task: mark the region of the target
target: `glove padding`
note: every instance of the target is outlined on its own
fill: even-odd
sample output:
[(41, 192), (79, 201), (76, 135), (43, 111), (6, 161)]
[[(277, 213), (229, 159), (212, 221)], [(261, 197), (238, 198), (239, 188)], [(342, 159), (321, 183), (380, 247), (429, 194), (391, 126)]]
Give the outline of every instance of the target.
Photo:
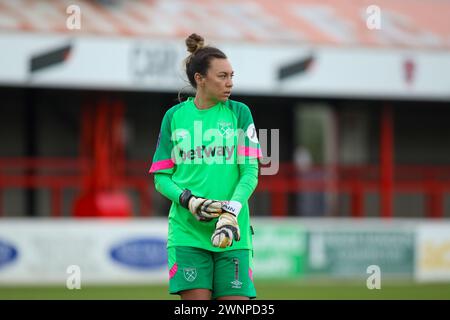
[(213, 246), (221, 248), (225, 248), (232, 245), (234, 241), (240, 241), (240, 231), (236, 216), (228, 212), (223, 212), (220, 216), (216, 224), (216, 227), (211, 239)]
[(189, 200), (188, 207), (189, 211), (195, 216), (198, 221), (206, 222), (210, 221), (215, 218), (219, 217), (222, 212), (222, 207), (223, 203), (221, 201), (213, 200), (192, 196)]
[(224, 203), (220, 201), (212, 200), (207, 199), (193, 195), (189, 189), (184, 189), (179, 198), (180, 205), (188, 210), (195, 216), (198, 221), (206, 222), (218, 217), (222, 212), (222, 207)]

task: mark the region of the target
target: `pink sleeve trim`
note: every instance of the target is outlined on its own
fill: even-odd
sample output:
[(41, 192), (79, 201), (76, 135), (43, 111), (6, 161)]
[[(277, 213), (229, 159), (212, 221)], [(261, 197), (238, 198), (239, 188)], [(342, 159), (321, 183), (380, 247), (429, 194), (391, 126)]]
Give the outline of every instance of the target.
[(238, 155), (249, 156), (260, 158), (262, 157), (262, 153), (261, 150), (262, 149), (249, 147), (239, 146), (238, 149)]
[(171, 158), (166, 160), (164, 160), (158, 161), (153, 163), (149, 171), (149, 173), (152, 173), (160, 170), (169, 169), (173, 167), (174, 167), (174, 163)]

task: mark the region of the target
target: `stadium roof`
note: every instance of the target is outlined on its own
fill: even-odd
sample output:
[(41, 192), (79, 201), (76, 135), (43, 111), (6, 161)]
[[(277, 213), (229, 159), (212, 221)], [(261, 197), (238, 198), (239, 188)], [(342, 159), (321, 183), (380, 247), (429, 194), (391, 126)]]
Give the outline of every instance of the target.
[[(267, 43), (280, 42), (340, 46), (360, 46), (399, 47), (429, 49), (450, 49), (450, 1), (436, 0), (377, 0), (376, 4), (380, 10), (381, 22), (381, 29), (368, 29), (367, 18), (373, 17), (373, 0), (301, 0), (229, 0), (225, 1), (207, 0), (108, 0), (76, 0), (0, 0), (0, 32), (16, 32), (67, 33), (78, 35), (129, 36), (158, 38), (183, 38), (192, 32), (197, 32), (209, 39)], [(79, 6), (81, 13), (81, 30), (69, 30), (65, 24), (70, 14), (66, 11), (69, 6), (74, 4)]]

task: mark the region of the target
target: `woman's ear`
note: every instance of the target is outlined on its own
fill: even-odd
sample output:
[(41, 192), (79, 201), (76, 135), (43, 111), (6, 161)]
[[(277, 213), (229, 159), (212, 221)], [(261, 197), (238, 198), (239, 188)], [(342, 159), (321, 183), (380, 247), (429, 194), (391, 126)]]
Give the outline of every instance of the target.
[(204, 78), (201, 74), (197, 72), (197, 73), (194, 74), (194, 78), (196, 82), (197, 86), (197, 87), (201, 87), (204, 86)]

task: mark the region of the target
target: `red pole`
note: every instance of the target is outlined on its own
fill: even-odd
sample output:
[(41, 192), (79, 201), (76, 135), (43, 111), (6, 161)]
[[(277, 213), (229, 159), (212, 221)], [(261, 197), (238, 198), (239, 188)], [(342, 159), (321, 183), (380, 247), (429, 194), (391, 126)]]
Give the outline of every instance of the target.
[(392, 106), (390, 104), (386, 104), (382, 107), (381, 120), (380, 159), (380, 173), (381, 179), (380, 183), (381, 215), (384, 218), (388, 218), (392, 217), (393, 211), (393, 195), (394, 173), (394, 155), (393, 116)]
[[(442, 218), (444, 210), (443, 205), (443, 193), (441, 188), (438, 182), (434, 181), (432, 181), (427, 184), (428, 193), (427, 206), (428, 211), (426, 215), (427, 217), (436, 218)], [(436, 179), (436, 177), (433, 178)]]
[(278, 177), (276, 180), (272, 182), (272, 187), (273, 187), (271, 195), (271, 210), (272, 216), (277, 217), (282, 217), (288, 215), (288, 190), (285, 189), (284, 186), (287, 183)]
[(141, 216), (150, 216), (152, 215), (151, 206), (151, 195), (148, 187), (147, 182), (140, 184), (140, 188), (141, 202)]
[(51, 196), (52, 216), (54, 217), (58, 217), (62, 216), (61, 208), (62, 196), (60, 188), (56, 187), (53, 187), (51, 191)]
[(110, 175), (112, 171), (110, 167), (110, 149), (111, 145), (110, 140), (110, 129), (108, 125), (110, 122), (110, 111), (106, 98), (102, 97), (96, 108), (96, 115), (94, 131), (94, 170), (93, 175), (95, 183), (95, 193), (111, 189), (111, 179)]
[(121, 186), (122, 186), (125, 173), (125, 152), (124, 148), (125, 144), (124, 133), (124, 110), (125, 108), (122, 100), (118, 99), (113, 102), (112, 110), (112, 121), (111, 132), (112, 136), (111, 147), (111, 159), (113, 166), (113, 170), (114, 175), (112, 176), (113, 180), (112, 185), (115, 190)]
[(74, 208), (75, 215), (80, 217), (91, 216), (116, 217), (128, 217), (132, 213), (130, 200), (124, 191), (120, 190), (116, 190), (116, 178), (115, 165), (118, 165), (119, 174), (123, 174), (124, 159), (123, 144), (123, 139), (118, 140), (119, 132), (122, 133), (123, 110), (123, 105), (119, 104), (116, 107), (107, 96), (102, 96), (85, 114), (88, 124), (83, 126), (81, 151), (86, 153), (91, 163), (88, 168), (86, 183), (81, 195), (75, 203)]
[(352, 217), (359, 218), (363, 217), (364, 207), (364, 195), (363, 188), (360, 182), (360, 180), (356, 180), (353, 184), (353, 189), (351, 201), (351, 211)]
[(83, 167), (82, 171), (83, 181), (82, 190), (90, 190), (92, 185), (92, 145), (94, 121), (93, 114), (93, 106), (89, 103), (86, 102), (83, 106), (82, 110), (81, 119), (81, 128), (80, 151), (79, 160), (83, 163)]

